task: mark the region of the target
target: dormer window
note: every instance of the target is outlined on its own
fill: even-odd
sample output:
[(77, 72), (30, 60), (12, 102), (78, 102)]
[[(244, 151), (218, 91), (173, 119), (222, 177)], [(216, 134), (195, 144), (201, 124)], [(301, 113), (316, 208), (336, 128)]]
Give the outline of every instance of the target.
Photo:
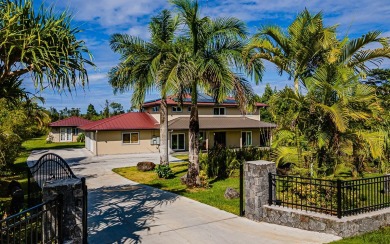
[(153, 113), (154, 112), (158, 112), (159, 110), (159, 106), (155, 106), (153, 107), (152, 108)]
[(223, 107), (215, 107), (214, 110), (214, 115), (225, 115), (226, 113), (225, 108)]
[(172, 112), (182, 112), (182, 108), (177, 106), (173, 106), (172, 108)]

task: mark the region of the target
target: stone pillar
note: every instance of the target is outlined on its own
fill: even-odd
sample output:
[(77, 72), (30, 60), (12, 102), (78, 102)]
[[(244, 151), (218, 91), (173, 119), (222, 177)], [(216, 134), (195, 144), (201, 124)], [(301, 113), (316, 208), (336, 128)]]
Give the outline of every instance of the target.
[(82, 179), (72, 178), (70, 179), (63, 179), (45, 183), (43, 187), (43, 202), (51, 200), (61, 194), (63, 201), (62, 209), (63, 209), (62, 223), (62, 227), (63, 239), (65, 243), (68, 242), (76, 244), (83, 243), (83, 198), (83, 188)]
[(261, 221), (263, 217), (263, 205), (268, 205), (269, 191), (269, 180), (268, 173), (276, 173), (276, 163), (272, 162), (260, 160), (258, 161), (250, 161), (246, 162), (244, 166), (245, 194), (245, 217), (246, 217), (252, 220)]

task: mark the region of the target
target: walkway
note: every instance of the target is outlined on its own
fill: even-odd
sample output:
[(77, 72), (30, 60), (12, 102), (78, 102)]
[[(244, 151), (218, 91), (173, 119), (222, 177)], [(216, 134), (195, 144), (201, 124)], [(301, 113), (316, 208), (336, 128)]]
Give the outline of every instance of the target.
[[(62, 150), (49, 150), (72, 162), (71, 166), (75, 174), (86, 177), (89, 190), (89, 243), (181, 243), (243, 243), (247, 244), (254, 243), (279, 243), (284, 244), (289, 243), (327, 243), (341, 238), (336, 236), (270, 224), (262, 222), (258, 223), (192, 200), (184, 197), (150, 187), (141, 185), (126, 179), (112, 172), (112, 168), (132, 166), (141, 161), (158, 161), (158, 154), (140, 154), (113, 156), (104, 156), (94, 157), (84, 149)], [(36, 160), (40, 153), (36, 152), (28, 160)], [(71, 159), (76, 156), (80, 162)]]

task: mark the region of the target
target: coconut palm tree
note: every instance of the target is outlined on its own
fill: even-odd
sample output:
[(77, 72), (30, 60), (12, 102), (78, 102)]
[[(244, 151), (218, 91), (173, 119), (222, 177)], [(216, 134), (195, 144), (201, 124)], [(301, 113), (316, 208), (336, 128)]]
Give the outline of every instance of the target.
[(191, 109), (189, 127), (189, 166), (185, 181), (188, 186), (197, 186), (200, 184), (199, 175), (199, 121), (197, 101), (199, 91), (202, 91), (214, 97), (216, 103), (221, 103), (229, 94), (233, 94), (243, 110), (252, 98), (253, 93), (248, 81), (238, 74), (232, 71), (232, 67), (246, 72), (253, 76), (257, 83), (261, 78), (263, 67), (261, 61), (257, 60), (248, 66), (242, 54), (242, 50), (247, 36), (245, 24), (241, 21), (235, 18), (220, 18), (212, 19), (208, 17), (202, 17), (199, 8), (199, 4), (197, 0), (171, 0), (171, 2), (179, 13), (180, 20), (184, 30), (184, 35), (180, 37), (183, 44), (167, 64), (165, 72), (169, 80), (177, 80), (186, 79), (181, 87), (177, 86), (179, 91), (190, 93), (191, 97)]
[(164, 165), (169, 165), (168, 154), (168, 114), (166, 101), (169, 84), (166, 80), (160, 79), (159, 74), (162, 65), (166, 60), (168, 55), (172, 50), (174, 43), (175, 32), (178, 24), (177, 19), (173, 17), (169, 10), (163, 10), (160, 14), (152, 18), (149, 28), (151, 39), (149, 42), (143, 40), (138, 37), (132, 36), (125, 34), (115, 34), (111, 36), (110, 44), (113, 51), (121, 54), (121, 62), (109, 72), (109, 82), (114, 89), (114, 92), (125, 92), (133, 88), (132, 105), (140, 108), (144, 101), (146, 93), (156, 87), (160, 90), (161, 97), (160, 116), (160, 163)]

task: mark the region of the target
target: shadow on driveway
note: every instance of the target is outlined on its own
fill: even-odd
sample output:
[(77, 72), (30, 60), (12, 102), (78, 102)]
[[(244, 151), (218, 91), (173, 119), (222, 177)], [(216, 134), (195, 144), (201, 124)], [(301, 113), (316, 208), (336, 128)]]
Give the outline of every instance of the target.
[(140, 235), (134, 232), (146, 230), (157, 225), (152, 225), (153, 220), (160, 211), (154, 209), (158, 206), (165, 204), (172, 204), (179, 196), (149, 187), (138, 185), (126, 185), (106, 188), (100, 188), (89, 191), (89, 200), (88, 207), (89, 211), (88, 218), (88, 223), (89, 243), (138, 243), (142, 241)]

